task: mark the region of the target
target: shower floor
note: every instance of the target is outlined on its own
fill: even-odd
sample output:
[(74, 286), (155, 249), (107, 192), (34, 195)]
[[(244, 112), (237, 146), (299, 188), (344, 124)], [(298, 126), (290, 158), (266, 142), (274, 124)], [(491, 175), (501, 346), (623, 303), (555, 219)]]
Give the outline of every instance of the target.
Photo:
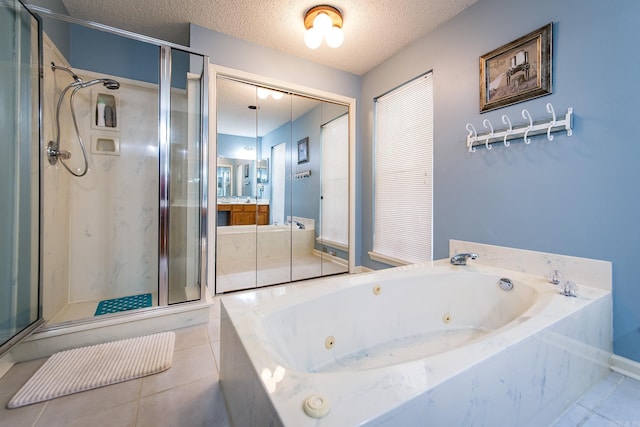
[[(93, 318), (99, 303), (103, 300), (109, 298), (102, 298), (100, 299), (72, 302), (64, 306), (52, 319), (48, 321), (48, 325), (89, 318)], [(174, 302), (185, 300), (185, 294), (188, 301), (199, 299), (199, 288), (191, 287), (178, 289), (176, 293), (170, 292), (169, 301)], [(157, 292), (151, 292), (152, 300), (151, 307), (158, 306)]]
[[(65, 305), (47, 324), (52, 324), (65, 322), (88, 318), (93, 318), (99, 303), (106, 298), (102, 298), (100, 299), (90, 300), (75, 302), (71, 302)], [(157, 306), (157, 292), (152, 292), (152, 306)]]
[(290, 257), (259, 259), (257, 263), (257, 271), (254, 269), (248, 270), (246, 261), (219, 263), (217, 267), (216, 286), (216, 292), (220, 293), (250, 288), (256, 286), (263, 286), (301, 280), (323, 276), (348, 272), (348, 267), (327, 259), (321, 260), (319, 256), (311, 254), (295, 255), (292, 266)]

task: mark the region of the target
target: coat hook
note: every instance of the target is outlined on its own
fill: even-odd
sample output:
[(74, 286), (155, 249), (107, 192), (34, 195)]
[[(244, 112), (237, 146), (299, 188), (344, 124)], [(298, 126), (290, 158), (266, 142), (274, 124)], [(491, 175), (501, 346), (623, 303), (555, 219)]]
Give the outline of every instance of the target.
[(469, 152), (475, 152), (476, 150), (473, 146), (473, 141), (478, 139), (477, 138), (477, 132), (475, 128), (471, 123), (467, 123), (466, 125), (466, 129), (469, 133), (468, 136), (469, 138), (474, 137), (472, 138), (474, 139), (469, 141), (468, 146)]
[(487, 136), (485, 143), (486, 149), (491, 151), (492, 147), (489, 143), (490, 138), (494, 136), (494, 131), (493, 127), (491, 123), (488, 119), (484, 119), (483, 124), (484, 127), (490, 129), (490, 133)]
[(504, 146), (508, 148), (510, 144), (507, 140), (508, 136), (512, 133), (512, 124), (508, 116), (503, 114), (502, 119), (503, 123), (508, 124), (508, 128), (504, 136)]
[(551, 103), (547, 103), (546, 107), (547, 111), (547, 112), (552, 114), (552, 119), (547, 130), (547, 137), (549, 141), (553, 141), (554, 137), (551, 133), (553, 127), (555, 126), (556, 122), (556, 115), (553, 107)]
[(531, 141), (528, 137), (528, 133), (532, 130), (533, 124), (531, 116), (527, 109), (523, 109), (522, 114), (523, 118), (527, 119), (529, 120), (529, 124), (528, 128), (524, 131), (524, 143), (529, 145)]

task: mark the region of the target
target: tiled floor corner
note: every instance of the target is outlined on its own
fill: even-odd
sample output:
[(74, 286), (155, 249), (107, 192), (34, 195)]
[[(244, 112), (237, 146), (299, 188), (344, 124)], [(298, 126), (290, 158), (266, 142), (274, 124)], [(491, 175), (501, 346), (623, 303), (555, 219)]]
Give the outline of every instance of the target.
[(219, 365), (218, 361), (220, 333), (219, 317), (220, 309), (219, 298), (215, 298), (208, 324), (176, 330), (176, 338), (172, 368), (166, 371), (146, 377), (63, 397), (46, 402), (15, 409), (6, 409), (6, 404), (17, 391), (43, 363), (45, 359), (16, 364), (0, 381), (0, 427), (55, 427), (59, 426), (96, 427), (176, 427), (195, 427), (199, 426), (216, 427), (230, 427), (219, 383)]
[(595, 385), (589, 390), (575, 403), (554, 423), (552, 427), (640, 427), (640, 381), (612, 372), (603, 380)]

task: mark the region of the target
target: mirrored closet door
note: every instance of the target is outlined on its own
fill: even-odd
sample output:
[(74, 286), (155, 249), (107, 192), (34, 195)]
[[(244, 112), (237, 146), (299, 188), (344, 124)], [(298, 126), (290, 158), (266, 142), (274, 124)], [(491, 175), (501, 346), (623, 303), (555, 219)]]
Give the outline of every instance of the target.
[(348, 169), (349, 165), (348, 106), (218, 76), (217, 83), (217, 229), (216, 252), (216, 292), (220, 293), (348, 272)]

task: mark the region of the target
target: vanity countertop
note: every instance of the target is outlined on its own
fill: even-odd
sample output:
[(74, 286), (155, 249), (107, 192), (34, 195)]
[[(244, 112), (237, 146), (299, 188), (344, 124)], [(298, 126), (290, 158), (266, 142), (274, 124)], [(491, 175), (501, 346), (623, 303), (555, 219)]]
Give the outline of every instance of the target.
[(267, 199), (259, 199), (251, 198), (249, 199), (218, 199), (217, 202), (219, 205), (222, 204), (228, 205), (229, 204), (237, 205), (252, 204), (269, 205), (269, 200)]

